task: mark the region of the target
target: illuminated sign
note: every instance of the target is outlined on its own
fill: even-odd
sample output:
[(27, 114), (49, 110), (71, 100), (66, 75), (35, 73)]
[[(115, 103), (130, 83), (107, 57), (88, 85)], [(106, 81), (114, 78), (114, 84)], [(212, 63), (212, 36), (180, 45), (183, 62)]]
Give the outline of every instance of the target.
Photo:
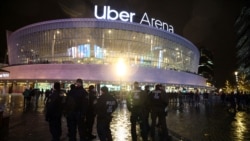
[[(98, 6), (96, 5), (95, 4), (94, 13), (95, 18), (99, 19), (110, 20), (120, 20), (124, 22), (134, 22), (133, 19), (136, 14), (131, 12), (123, 11), (119, 12), (116, 10), (110, 8), (110, 6), (104, 6), (103, 8), (102, 15), (98, 15)], [(149, 18), (146, 12), (145, 12), (142, 17), (139, 23), (141, 24), (145, 24), (149, 26), (155, 27), (159, 29), (165, 30), (169, 32), (174, 33), (174, 27), (172, 25), (168, 25), (166, 22), (162, 22), (161, 20), (153, 18)]]
[(118, 11), (111, 9), (110, 10), (110, 6), (104, 6), (103, 10), (103, 14), (102, 16), (98, 16), (97, 11), (98, 13), (98, 8), (95, 4), (95, 9), (94, 14), (97, 19), (101, 19), (114, 20), (120, 19), (120, 20), (125, 22), (130, 21), (128, 22), (133, 22), (133, 16), (135, 16), (135, 13), (129, 13), (125, 11), (121, 11), (119, 14)]

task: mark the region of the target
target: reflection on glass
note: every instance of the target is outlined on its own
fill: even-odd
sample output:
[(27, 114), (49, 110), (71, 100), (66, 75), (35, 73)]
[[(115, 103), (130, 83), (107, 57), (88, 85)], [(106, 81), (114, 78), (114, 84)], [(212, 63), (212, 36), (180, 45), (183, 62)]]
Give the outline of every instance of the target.
[[(53, 63), (62, 63), (66, 62), (77, 63), (86, 63), (99, 64), (100, 60), (106, 64), (115, 64), (120, 57), (124, 58), (124, 61), (129, 62), (127, 64), (158, 68), (173, 69), (181, 70), (185, 71), (196, 72), (196, 67), (198, 64), (199, 59), (195, 51), (183, 44), (164, 38), (139, 32), (117, 29), (85, 28), (66, 28), (64, 29), (44, 30), (40, 32), (24, 32), (11, 40), (9, 46), (17, 55), (10, 55), (11, 64), (44, 63), (42, 62)], [(52, 43), (53, 49), (48, 45)], [(81, 58), (81, 62), (77, 60)], [(91, 57), (93, 59), (87, 59)]]

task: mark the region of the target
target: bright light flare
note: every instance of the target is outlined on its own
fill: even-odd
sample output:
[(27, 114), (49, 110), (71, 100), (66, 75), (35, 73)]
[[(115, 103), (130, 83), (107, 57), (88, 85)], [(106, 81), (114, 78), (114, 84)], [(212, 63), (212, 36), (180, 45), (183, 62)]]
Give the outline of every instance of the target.
[(117, 63), (116, 69), (117, 71), (117, 75), (120, 76), (120, 77), (125, 75), (126, 71), (126, 66), (124, 60), (121, 58), (120, 58)]

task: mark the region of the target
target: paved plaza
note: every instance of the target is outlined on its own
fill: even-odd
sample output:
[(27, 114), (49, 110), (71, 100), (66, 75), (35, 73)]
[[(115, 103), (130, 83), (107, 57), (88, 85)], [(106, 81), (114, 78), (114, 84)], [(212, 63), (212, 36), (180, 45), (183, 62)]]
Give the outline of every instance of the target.
[[(168, 124), (169, 132), (173, 139), (173, 141), (236, 141), (250, 141), (250, 114), (244, 111), (239, 111), (236, 113), (231, 113), (227, 111), (228, 107), (220, 102), (219, 97), (213, 96), (205, 103), (202, 102), (196, 106), (192, 106), (185, 102), (183, 107), (179, 107), (178, 103), (171, 102), (168, 109), (167, 124)], [(14, 94), (10, 95), (0, 95), (0, 104), (4, 110), (4, 117), (9, 116), (9, 133), (5, 140), (10, 141), (41, 141), (50, 140), (51, 136), (48, 129), (48, 124), (44, 118), (44, 107), (43, 98), (39, 98), (38, 103), (35, 105), (35, 99), (32, 108), (28, 109), (23, 109), (23, 96), (19, 94)], [(119, 108), (115, 111), (113, 120), (111, 126), (112, 134), (115, 141), (131, 141), (129, 115), (131, 114), (127, 110), (125, 104), (121, 104)], [(64, 141), (68, 140), (67, 135), (67, 130), (65, 118), (63, 118), (63, 135), (61, 140)], [(97, 139), (93, 141), (98, 141), (98, 137)]]

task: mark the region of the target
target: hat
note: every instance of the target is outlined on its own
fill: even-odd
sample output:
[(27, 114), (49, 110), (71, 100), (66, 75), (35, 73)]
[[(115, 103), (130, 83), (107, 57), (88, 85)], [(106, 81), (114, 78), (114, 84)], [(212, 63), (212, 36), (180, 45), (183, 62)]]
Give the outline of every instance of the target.
[(77, 83), (81, 83), (82, 84), (83, 83), (82, 79), (78, 78), (76, 81)]

